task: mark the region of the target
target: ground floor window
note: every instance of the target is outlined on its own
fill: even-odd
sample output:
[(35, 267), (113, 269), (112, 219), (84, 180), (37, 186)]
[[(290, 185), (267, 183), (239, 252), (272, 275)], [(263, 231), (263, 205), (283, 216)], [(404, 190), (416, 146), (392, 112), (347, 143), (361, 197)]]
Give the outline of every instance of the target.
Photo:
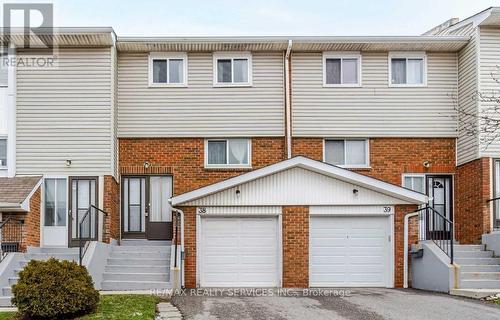
[(45, 179), (44, 186), (44, 226), (66, 226), (67, 204), (67, 183), (65, 178), (61, 178), (55, 179), (49, 178)]

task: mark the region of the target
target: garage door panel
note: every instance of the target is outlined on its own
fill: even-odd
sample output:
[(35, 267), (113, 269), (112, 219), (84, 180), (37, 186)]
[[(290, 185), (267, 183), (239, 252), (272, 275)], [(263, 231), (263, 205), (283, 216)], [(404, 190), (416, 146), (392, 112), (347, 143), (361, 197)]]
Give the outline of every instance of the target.
[[(272, 287), (278, 285), (278, 253), (277, 218), (238, 218), (234, 217), (212, 218), (202, 218), (201, 231), (202, 235), (201, 239), (202, 245), (201, 260), (201, 285), (209, 287), (267, 286)], [(224, 237), (226, 241), (221, 241)], [(230, 246), (226, 243), (230, 241)], [(230, 235), (228, 240), (227, 235)]]
[(310, 227), (310, 280), (311, 286), (374, 286), (385, 287), (388, 281), (390, 266), (390, 244), (388, 236), (390, 226), (388, 217), (352, 217), (316, 216), (311, 218)]

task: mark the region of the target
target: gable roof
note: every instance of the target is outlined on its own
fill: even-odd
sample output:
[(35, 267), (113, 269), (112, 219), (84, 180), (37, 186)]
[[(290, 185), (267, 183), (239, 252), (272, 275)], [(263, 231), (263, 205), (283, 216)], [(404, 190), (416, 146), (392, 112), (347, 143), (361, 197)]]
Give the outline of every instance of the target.
[(428, 197), (421, 193), (377, 179), (349, 170), (301, 156), (299, 156), (250, 172), (207, 186), (182, 194), (173, 197), (169, 200), (173, 206), (181, 204), (213, 194), (252, 181), (286, 170), (293, 168), (301, 168), (365, 188), (414, 204), (424, 204), (428, 202)]
[(42, 177), (40, 176), (28, 176), (24, 177), (0, 178), (0, 211), (27, 211), (27, 203), (40, 184)]

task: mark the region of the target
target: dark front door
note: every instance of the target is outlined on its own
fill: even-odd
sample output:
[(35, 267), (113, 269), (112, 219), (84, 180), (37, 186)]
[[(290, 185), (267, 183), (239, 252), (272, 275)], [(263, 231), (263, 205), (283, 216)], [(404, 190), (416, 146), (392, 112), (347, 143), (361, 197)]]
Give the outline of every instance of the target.
[[(430, 198), (429, 205), (432, 207), (443, 216), (447, 218), (448, 220), (453, 221), (453, 200), (452, 177), (448, 175), (431, 175), (426, 177), (427, 181), (426, 180), (427, 193)], [(450, 238), (450, 232), (449, 227), (444, 223), (443, 219), (438, 218), (427, 221), (429, 226), (429, 232), (433, 232), (437, 236), (448, 239)]]
[(69, 242), (71, 246), (77, 245), (79, 241), (80, 229), (80, 222), (81, 224), (81, 238), (86, 241), (90, 240), (94, 241), (97, 240), (98, 230), (98, 216), (96, 210), (89, 210), (90, 205), (98, 206), (98, 177), (70, 177), (69, 182), (70, 186), (69, 201), (69, 209), (71, 224), (69, 229)]
[(172, 176), (125, 176), (122, 180), (122, 229), (124, 238), (140, 238), (152, 240), (171, 240), (173, 227), (171, 209), (168, 199), (172, 196)]

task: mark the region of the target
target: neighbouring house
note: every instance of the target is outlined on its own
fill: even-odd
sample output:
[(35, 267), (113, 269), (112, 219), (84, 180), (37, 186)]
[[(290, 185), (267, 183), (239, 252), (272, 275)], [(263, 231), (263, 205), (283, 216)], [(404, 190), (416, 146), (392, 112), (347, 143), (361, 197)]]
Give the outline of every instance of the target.
[[(358, 37), (120, 37), (110, 28), (60, 28), (54, 39), (56, 65), (46, 69), (23, 65), (0, 69), (0, 201), (3, 268), (0, 274), (0, 286), (6, 302), (17, 273), (29, 259), (53, 257), (78, 260), (88, 267), (99, 290), (130, 290), (159, 289), (182, 285), (189, 287), (404, 287), (410, 282), (416, 287), (450, 292), (459, 289), (488, 289), (500, 291), (500, 259), (492, 256), (500, 250), (500, 241), (493, 229), (500, 226), (500, 208), (493, 199), (500, 196), (500, 149), (495, 143), (482, 147), (480, 138), (465, 134), (457, 119), (457, 105), (480, 115), (482, 106), (473, 96), (478, 90), (500, 90), (487, 77), (500, 56), (500, 8), (491, 8), (463, 21), (451, 20), (420, 36)], [(41, 48), (24, 48), (22, 35), (1, 39), (15, 50), (17, 59), (49, 54)], [(22, 226), (18, 246), (5, 236), (11, 225)]]

